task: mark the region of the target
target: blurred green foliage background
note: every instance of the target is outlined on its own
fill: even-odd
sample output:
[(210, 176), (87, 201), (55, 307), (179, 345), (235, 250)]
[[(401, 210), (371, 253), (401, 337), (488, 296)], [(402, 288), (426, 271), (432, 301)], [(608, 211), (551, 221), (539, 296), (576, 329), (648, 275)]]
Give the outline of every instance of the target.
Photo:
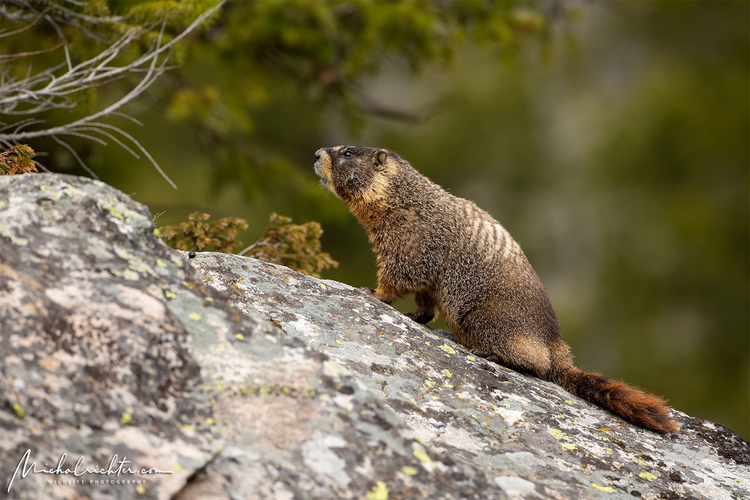
[[(113, 143), (108, 148), (76, 137), (66, 139), (101, 179), (150, 207), (160, 226), (182, 223), (192, 211), (246, 218), (251, 226), (239, 237), (249, 244), (259, 238), (272, 211), (293, 217), (296, 224), (316, 219), (323, 226), (323, 249), (341, 264), (322, 276), (358, 286), (375, 286), (375, 266), (365, 234), (341, 202), (319, 185), (312, 168), (316, 149), (345, 143), (392, 148), (430, 178), (458, 196), (472, 199), (498, 219), (522, 246), (549, 291), (564, 333), (580, 367), (621, 379), (667, 398), (678, 410), (722, 423), (750, 439), (749, 191), (750, 151), (750, 8), (749, 2), (483, 2), (260, 0), (227, 3), (205, 29), (180, 45), (179, 67), (164, 74), (149, 91), (123, 110), (143, 123), (142, 128), (117, 116), (108, 120), (137, 138), (180, 188), (174, 191), (145, 159), (137, 161)], [(123, 15), (138, 6), (148, 16), (182, 8), (192, 14), (213, 2), (98, 1), (99, 7)], [(89, 92), (79, 109), (51, 113), (47, 123), (60, 123), (124, 94), (132, 83), (126, 79)], [(50, 152), (39, 160), (52, 171), (86, 175), (67, 151), (49, 139), (28, 142), (35, 150)], [(55, 33), (41, 26), (16, 37), (22, 45), (29, 36), (40, 46)], [(396, 305), (404, 311), (414, 308), (410, 299)]]

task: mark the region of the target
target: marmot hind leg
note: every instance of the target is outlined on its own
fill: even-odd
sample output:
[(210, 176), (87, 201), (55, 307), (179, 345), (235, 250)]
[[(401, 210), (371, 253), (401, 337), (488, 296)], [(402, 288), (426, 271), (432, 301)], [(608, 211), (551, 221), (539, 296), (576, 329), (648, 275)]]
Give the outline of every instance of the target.
[(524, 325), (517, 325), (502, 316), (502, 312), (493, 307), (477, 309), (466, 315), (461, 323), (462, 337), (474, 340), (472, 345), (467, 345), (474, 354), (518, 371), (530, 373), (548, 381), (553, 366), (552, 353), (544, 341), (536, 332), (530, 330)]

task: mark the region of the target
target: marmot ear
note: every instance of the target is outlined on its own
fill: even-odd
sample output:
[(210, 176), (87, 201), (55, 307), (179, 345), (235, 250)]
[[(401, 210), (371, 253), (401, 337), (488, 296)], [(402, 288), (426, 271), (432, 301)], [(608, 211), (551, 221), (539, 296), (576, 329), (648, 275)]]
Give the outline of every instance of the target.
[(388, 151), (384, 149), (380, 149), (373, 153), (372, 160), (375, 165), (379, 167), (384, 166), (388, 156)]

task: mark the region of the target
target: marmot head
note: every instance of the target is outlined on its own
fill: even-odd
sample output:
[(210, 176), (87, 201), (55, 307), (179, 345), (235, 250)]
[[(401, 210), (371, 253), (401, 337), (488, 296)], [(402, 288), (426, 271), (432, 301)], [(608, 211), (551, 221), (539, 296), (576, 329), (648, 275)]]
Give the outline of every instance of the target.
[(349, 205), (365, 202), (375, 202), (386, 195), (392, 179), (398, 171), (401, 159), (396, 153), (383, 149), (364, 147), (348, 146), (344, 145), (328, 148), (321, 148), (316, 153), (315, 171), (321, 178), (323, 184), (343, 201)]

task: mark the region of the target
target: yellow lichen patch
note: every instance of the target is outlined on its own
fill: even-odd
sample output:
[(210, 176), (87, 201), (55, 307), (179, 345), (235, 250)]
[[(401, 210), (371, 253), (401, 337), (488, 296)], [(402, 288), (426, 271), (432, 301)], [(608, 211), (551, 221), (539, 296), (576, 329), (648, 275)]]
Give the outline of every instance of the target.
[(178, 296), (174, 293), (168, 290), (165, 290), (165, 297), (169, 299), (172, 299), (177, 297)]
[(15, 403), (11, 406), (19, 419), (23, 419), (25, 416), (25, 412), (19, 403)]
[(647, 467), (648, 465), (646, 461), (642, 459), (637, 458), (633, 458), (632, 461), (637, 464), (643, 467)]
[(137, 281), (140, 279), (140, 275), (136, 272), (130, 269), (126, 269), (121, 273), (117, 273), (116, 271), (112, 271), (112, 274), (119, 276), (126, 280), (131, 281)]
[(450, 355), (455, 354), (455, 350), (446, 344), (442, 344), (444, 345), (437, 347), (447, 353), (447, 355)]
[(366, 500), (388, 500), (388, 489), (386, 485), (383, 481), (378, 481), (374, 487), (370, 491), (366, 493)]
[(404, 466), (401, 468), (401, 472), (407, 475), (408, 475), (412, 476), (417, 474), (418, 472), (416, 468), (409, 466)]
[(55, 201), (60, 199), (60, 195), (53, 187), (44, 185), (40, 185), (40, 190), (50, 194), (50, 195), (54, 197)]
[(429, 456), (426, 452), (423, 446), (419, 443), (414, 442), (412, 445), (413, 449), (413, 453), (416, 458), (422, 462), (432, 462)]
[(602, 486), (592, 482), (591, 486), (596, 489), (609, 493), (611, 493), (615, 492), (614, 488), (613, 488), (609, 486)]
[(649, 481), (652, 481), (658, 478), (654, 474), (647, 472), (643, 472), (639, 474), (639, 478), (640, 477)]
[(123, 215), (113, 206), (108, 206), (110, 207), (103, 207), (107, 209), (109, 209), (108, 210), (112, 216), (119, 219), (124, 221), (125, 219)]
[(561, 431), (557, 429), (549, 429), (551, 430), (546, 431), (556, 439), (559, 440), (568, 441), (572, 441), (572, 440), (568, 435)]
[(188, 317), (193, 320), (199, 320), (201, 319), (201, 315), (196, 313), (191, 313)]
[(235, 338), (241, 341), (245, 340), (245, 336), (239, 333), (235, 335)]
[(578, 448), (575, 444), (572, 444), (572, 439), (566, 434), (559, 430), (555, 429), (547, 430), (547, 432), (559, 441), (568, 441), (560, 443), (562, 450), (570, 451)]
[(442, 372), (442, 376), (445, 378), (449, 378), (452, 377), (452, 373), (448, 369), (444, 369)]
[(124, 412), (126, 413), (123, 413), (120, 419), (120, 423), (123, 425), (127, 425), (128, 424), (132, 421), (133, 417), (130, 413)]
[(156, 262), (159, 267), (167, 267), (167, 264), (163, 261), (161, 259), (157, 259)]
[(406, 398), (415, 405), (418, 405), (418, 403), (414, 398), (413, 396), (405, 392), (398, 393)]
[(142, 485), (137, 485), (136, 488), (136, 492), (139, 494), (144, 494), (146, 490), (144, 486)]

